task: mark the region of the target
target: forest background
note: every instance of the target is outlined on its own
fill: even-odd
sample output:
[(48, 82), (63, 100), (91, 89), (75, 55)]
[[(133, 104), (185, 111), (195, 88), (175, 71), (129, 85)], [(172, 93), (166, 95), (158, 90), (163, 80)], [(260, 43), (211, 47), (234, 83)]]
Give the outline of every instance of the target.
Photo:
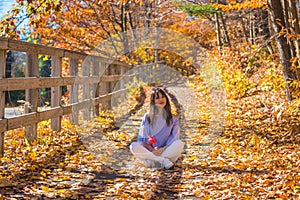
[[(266, 186), (272, 187), (272, 193), (266, 192), (269, 197), (287, 198), (296, 196), (300, 192), (299, 157), (299, 136), (300, 130), (299, 119), (300, 93), (299, 84), (300, 52), (299, 47), (300, 41), (299, 0), (205, 0), (201, 1), (147, 0), (124, 0), (120, 1), (108, 0), (101, 1), (69, 0), (62, 1), (42, 0), (32, 1), (17, 0), (15, 6), (1, 18), (0, 30), (1, 36), (20, 40), (89, 53), (100, 43), (116, 34), (141, 28), (163, 28), (179, 32), (195, 40), (208, 54), (210, 59), (214, 60), (221, 75), (227, 97), (226, 126), (224, 133), (226, 139), (218, 141), (222, 148), (229, 148), (236, 153), (237, 158), (233, 158), (236, 167), (246, 169), (254, 163), (241, 162), (243, 155), (251, 149), (252, 159), (257, 160), (256, 169), (281, 170), (288, 170), (275, 179), (284, 180), (278, 184), (273, 183), (277, 181), (265, 181), (258, 185), (262, 188)], [(120, 56), (119, 60), (132, 64), (146, 64), (164, 60), (167, 66), (187, 68), (191, 71), (196, 71), (191, 61), (165, 50), (141, 48)], [(200, 74), (194, 74), (194, 86), (196, 90), (205, 91), (206, 86)], [(7, 72), (7, 77), (22, 76), (22, 60), (14, 69)], [(49, 58), (41, 57), (40, 67), (49, 75)], [(127, 41), (120, 38), (123, 49), (127, 48)], [(248, 176), (250, 182), (254, 177)], [(100, 52), (104, 57), (106, 52)]]

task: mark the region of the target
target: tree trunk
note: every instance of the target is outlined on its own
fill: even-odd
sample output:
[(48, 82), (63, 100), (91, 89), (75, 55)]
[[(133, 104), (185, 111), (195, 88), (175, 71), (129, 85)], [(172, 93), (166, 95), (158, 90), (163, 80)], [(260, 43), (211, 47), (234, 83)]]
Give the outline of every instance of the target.
[[(287, 0), (282, 0), (284, 11), (285, 27), (288, 35), (289, 34), (290, 36), (291, 32), (291, 28), (292, 28), (290, 23), (290, 19), (291, 21), (294, 19), (290, 18), (289, 8)], [(292, 58), (296, 56), (296, 50), (294, 45), (292, 41), (293, 40), (288, 39), (287, 41), (290, 47), (291, 55)]]
[[(218, 12), (216, 12), (214, 13), (215, 29), (217, 37), (217, 41), (218, 51), (220, 55), (221, 53), (221, 44), (222, 46), (221, 36), (220, 27), (219, 16)], [(212, 1), (212, 3), (214, 3), (218, 4), (219, 2), (219, 0), (215, 0), (217, 1)]]
[[(300, 27), (298, 14), (296, 6), (296, 4), (298, 4), (300, 3), (295, 1), (297, 0), (290, 0), (289, 3), (290, 15), (292, 16), (289, 18), (294, 19), (291, 21), (291, 25), (293, 28), (294, 32), (293, 34), (299, 35), (300, 33)], [(298, 37), (294, 39), (294, 45), (296, 49), (296, 54), (297, 58), (300, 58), (300, 41), (299, 37)], [(298, 81), (300, 80), (300, 76), (299, 69), (295, 69), (297, 70), (297, 77)], [(298, 66), (300, 66), (300, 62), (298, 59)]]
[(222, 23), (223, 29), (224, 39), (225, 43), (229, 46), (231, 46), (230, 39), (228, 34), (226, 21), (222, 13), (220, 14), (221, 16), (220, 15)]
[(222, 44), (221, 40), (220, 25), (219, 21), (219, 17), (218, 13), (213, 14), (215, 15), (215, 24), (217, 39), (217, 43), (219, 54), (221, 54), (221, 42)]
[[(261, 22), (260, 28), (262, 29), (261, 33), (259, 33), (263, 36), (263, 40), (267, 41), (268, 40), (269, 40), (271, 36), (269, 22), (269, 15), (267, 10), (261, 9), (259, 13), (260, 18)], [(267, 46), (266, 44), (269, 54), (274, 54), (274, 51), (272, 46), (270, 42), (268, 42)]]
[(288, 101), (292, 100), (292, 89), (291, 84), (293, 80), (296, 80), (296, 76), (294, 72), (290, 69), (291, 65), (291, 55), (290, 46), (288, 43), (287, 39), (284, 35), (280, 33), (282, 29), (286, 28), (285, 20), (284, 18), (283, 7), (280, 1), (276, 0), (268, 0), (268, 4), (273, 27), (276, 34), (278, 34), (278, 37), (276, 37), (276, 42), (279, 53), (280, 59), (282, 66), (283, 77), (286, 82), (286, 94)]
[(144, 0), (142, 6), (144, 10), (142, 11), (145, 13), (144, 20), (145, 35), (144, 38), (147, 38), (149, 34), (151, 25), (152, 11), (151, 5), (149, 1), (150, 0)]
[(255, 17), (251, 12), (249, 18), (250, 22), (250, 35), (249, 33), (250, 37), (251, 45), (254, 45), (255, 43)]
[[(14, 58), (12, 52), (13, 51), (8, 51), (6, 61), (6, 68), (5, 77), (7, 78), (11, 78), (12, 76), (12, 63), (14, 62)], [(11, 103), (9, 92), (11, 91), (6, 91), (5, 94), (5, 104), (11, 104), (12, 102)]]
[(242, 29), (243, 29), (243, 33), (244, 41), (249, 43), (248, 39), (245, 25), (244, 19), (243, 15), (244, 17), (244, 13), (241, 13), (239, 17)]
[(155, 11), (154, 15), (156, 16), (154, 16), (155, 20), (154, 18), (155, 22), (155, 42), (154, 57), (155, 58), (154, 62), (157, 63), (158, 61), (159, 54), (158, 53), (158, 47), (159, 43), (158, 38), (159, 38), (158, 33), (158, 24), (157, 20), (159, 19), (157, 19), (158, 15), (158, 5), (156, 0), (155, 1)]
[(121, 12), (120, 16), (121, 20), (120, 19), (121, 23), (121, 31), (122, 29), (121, 35), (124, 48), (124, 53), (129, 57), (130, 57), (129, 46), (127, 35), (128, 27), (127, 29), (128, 24), (126, 12), (127, 7), (129, 7), (129, 4), (127, 3), (124, 4), (122, 3), (120, 8)]

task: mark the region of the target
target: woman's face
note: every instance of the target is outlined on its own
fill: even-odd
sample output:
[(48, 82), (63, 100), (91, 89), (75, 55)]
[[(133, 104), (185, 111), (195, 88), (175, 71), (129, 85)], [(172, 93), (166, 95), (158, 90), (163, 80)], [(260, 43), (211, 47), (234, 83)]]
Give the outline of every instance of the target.
[(157, 94), (159, 95), (155, 97), (154, 101), (155, 105), (163, 108), (166, 106), (166, 97), (164, 96), (159, 92)]

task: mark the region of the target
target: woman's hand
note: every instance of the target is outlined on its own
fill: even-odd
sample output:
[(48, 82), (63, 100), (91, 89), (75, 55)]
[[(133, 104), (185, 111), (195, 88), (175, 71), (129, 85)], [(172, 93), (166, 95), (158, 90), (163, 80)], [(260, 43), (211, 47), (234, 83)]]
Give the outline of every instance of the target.
[(151, 145), (147, 143), (143, 142), (142, 141), (142, 145), (151, 152), (157, 156), (159, 156), (163, 153), (162, 152), (168, 147), (166, 146), (160, 148), (156, 147), (155, 148)]
[(153, 152), (154, 148), (153, 149), (152, 145), (148, 144), (149, 143), (142, 142), (142, 145), (151, 152)]
[(153, 154), (157, 155), (155, 156), (160, 156), (167, 147), (168, 146), (165, 146), (160, 148), (156, 147), (155, 147), (153, 151), (152, 150)]

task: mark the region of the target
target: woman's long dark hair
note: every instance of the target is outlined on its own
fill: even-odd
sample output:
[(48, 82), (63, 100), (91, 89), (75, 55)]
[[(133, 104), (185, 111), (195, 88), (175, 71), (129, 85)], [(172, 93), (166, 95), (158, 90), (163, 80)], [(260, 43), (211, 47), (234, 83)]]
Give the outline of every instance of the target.
[(164, 97), (166, 98), (166, 106), (165, 104), (163, 115), (164, 119), (166, 119), (166, 122), (168, 126), (171, 124), (172, 115), (171, 111), (171, 107), (169, 99), (166, 94), (164, 90), (161, 88), (153, 88), (150, 99), (150, 110), (149, 114), (148, 119), (153, 126), (155, 116), (158, 112), (158, 109), (156, 105), (155, 104), (155, 99), (159, 97), (159, 93)]

